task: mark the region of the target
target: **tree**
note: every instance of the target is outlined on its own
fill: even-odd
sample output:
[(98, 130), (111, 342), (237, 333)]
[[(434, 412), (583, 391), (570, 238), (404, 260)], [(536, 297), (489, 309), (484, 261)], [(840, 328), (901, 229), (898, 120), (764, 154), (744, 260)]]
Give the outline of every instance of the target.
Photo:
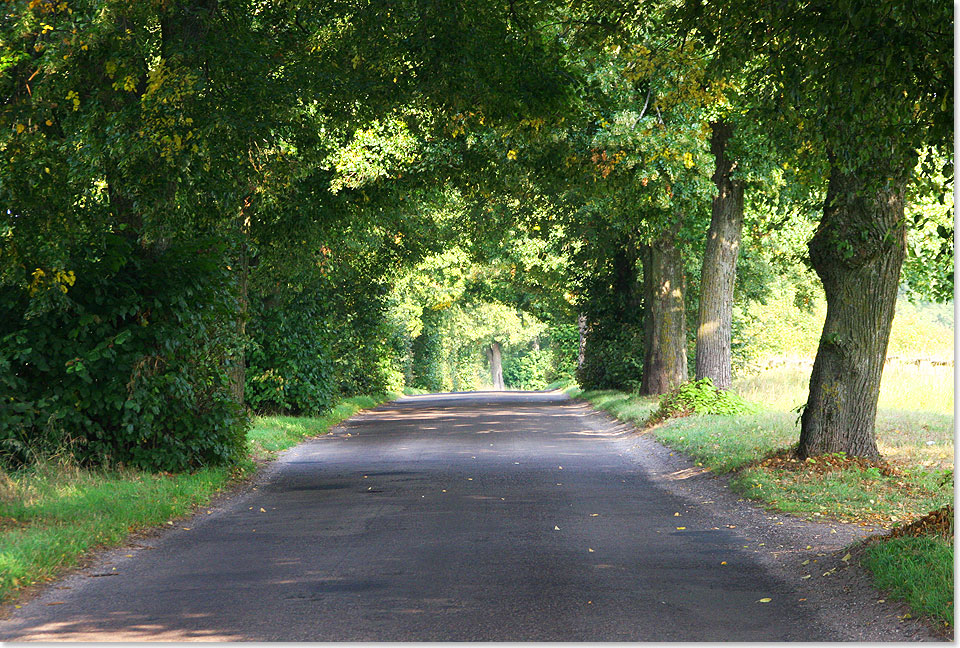
[(727, 147), (732, 131), (730, 123), (722, 120), (711, 122), (711, 152), (717, 161), (713, 178), (717, 192), (712, 204), (712, 216), (702, 263), (696, 341), (695, 376), (697, 380), (707, 377), (720, 389), (729, 389), (732, 383), (732, 361), (731, 350), (733, 295), (744, 214), (744, 182), (734, 176), (736, 164), (729, 156)]
[(809, 245), (811, 264), (824, 284), (828, 309), (801, 423), (800, 457), (835, 451), (874, 458), (878, 455), (874, 432), (877, 398), (905, 249), (904, 199), (920, 148), (945, 148), (952, 139), (951, 102), (952, 55), (950, 35), (951, 11), (944, 3), (890, 1), (878, 3), (852, 0), (843, 2), (785, 3), (688, 3), (688, 16), (717, 47), (721, 57), (740, 67), (746, 52), (753, 86), (765, 113), (779, 115), (781, 137), (806, 152), (813, 169), (823, 168), (826, 190), (820, 227)]

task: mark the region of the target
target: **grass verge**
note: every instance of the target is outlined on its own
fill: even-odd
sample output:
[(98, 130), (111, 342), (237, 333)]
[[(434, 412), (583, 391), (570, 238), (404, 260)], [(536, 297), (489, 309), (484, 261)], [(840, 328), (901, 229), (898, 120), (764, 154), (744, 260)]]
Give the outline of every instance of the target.
[[(778, 408), (784, 402), (792, 404), (797, 395), (785, 398), (782, 391), (771, 391), (779, 401), (762, 403), (758, 412), (731, 416), (691, 416), (669, 420), (650, 429), (650, 433), (660, 442), (689, 456), (699, 465), (719, 474), (730, 474), (731, 489), (770, 508), (810, 519), (829, 518), (873, 528), (902, 525), (953, 501), (953, 421), (939, 406), (930, 411), (904, 409), (902, 400), (880, 410), (877, 427), (878, 445), (889, 461), (885, 466), (834, 455), (800, 462), (790, 456), (798, 437), (795, 413)], [(863, 563), (873, 574), (877, 587), (906, 602), (916, 614), (934, 619), (939, 625), (953, 626), (953, 543), (942, 538), (925, 536), (886, 539), (872, 543), (865, 549)], [(583, 391), (571, 386), (566, 391), (617, 418), (642, 426), (657, 408), (660, 399), (613, 391)], [(757, 379), (750, 379), (752, 392), (759, 392)]]
[(326, 433), (330, 428), (360, 411), (395, 398), (395, 393), (378, 397), (362, 396), (346, 399), (319, 417), (258, 416), (248, 434), (250, 457), (234, 468), (209, 468), (182, 474), (155, 474), (132, 470), (85, 470), (69, 464), (51, 462), (14, 473), (0, 473), (0, 602), (10, 601), (26, 588), (52, 579), (66, 570), (79, 564), (91, 551), (121, 545), (133, 533), (161, 525), (171, 525), (238, 481), (248, 478), (256, 472), (256, 462), (267, 460), (277, 452), (293, 446), (306, 438)]
[(914, 613), (934, 619), (941, 626), (951, 628), (954, 621), (953, 605), (954, 589), (953, 565), (954, 549), (952, 540), (934, 536), (896, 538), (868, 545), (865, 550), (862, 562), (873, 573), (876, 586), (882, 590), (890, 592), (891, 597), (905, 601)]

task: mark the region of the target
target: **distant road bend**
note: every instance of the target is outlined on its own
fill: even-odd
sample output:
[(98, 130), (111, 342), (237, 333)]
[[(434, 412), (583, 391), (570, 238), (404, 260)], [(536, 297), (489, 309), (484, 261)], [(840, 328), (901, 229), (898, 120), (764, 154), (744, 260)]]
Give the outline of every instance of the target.
[(792, 587), (765, 570), (736, 534), (718, 521), (685, 516), (692, 503), (658, 488), (626, 451), (627, 442), (599, 415), (557, 393), (485, 392), (408, 397), (358, 416), (330, 435), (310, 441), (288, 452), (270, 468), (258, 488), (170, 532), (117, 552), (42, 594), (0, 624), (0, 639), (99, 641), (253, 640), (258, 641), (411, 640), (698, 641), (832, 640), (796, 603)]

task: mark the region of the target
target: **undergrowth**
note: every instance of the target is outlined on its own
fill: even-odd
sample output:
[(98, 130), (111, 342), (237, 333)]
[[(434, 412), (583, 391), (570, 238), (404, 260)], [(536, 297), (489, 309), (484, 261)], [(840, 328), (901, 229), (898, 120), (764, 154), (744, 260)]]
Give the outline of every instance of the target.
[(710, 378), (706, 377), (701, 379), (687, 382), (662, 397), (656, 410), (647, 421), (647, 425), (652, 425), (670, 418), (686, 416), (693, 414), (731, 415), (747, 413), (756, 409), (734, 392), (720, 389), (715, 386)]

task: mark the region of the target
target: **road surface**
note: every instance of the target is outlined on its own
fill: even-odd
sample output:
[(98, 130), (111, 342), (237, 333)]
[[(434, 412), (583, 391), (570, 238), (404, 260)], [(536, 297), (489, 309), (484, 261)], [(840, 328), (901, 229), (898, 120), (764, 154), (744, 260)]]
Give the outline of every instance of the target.
[(360, 415), (332, 433), (290, 450), (271, 466), (257, 488), (136, 547), (116, 551), (52, 588), (0, 623), (0, 639), (170, 641), (200, 640), (307, 641), (360, 640), (743, 641), (836, 639), (798, 604), (796, 590), (764, 567), (732, 528), (656, 485), (625, 449), (627, 443), (603, 417), (557, 393), (485, 393), (412, 396)]

